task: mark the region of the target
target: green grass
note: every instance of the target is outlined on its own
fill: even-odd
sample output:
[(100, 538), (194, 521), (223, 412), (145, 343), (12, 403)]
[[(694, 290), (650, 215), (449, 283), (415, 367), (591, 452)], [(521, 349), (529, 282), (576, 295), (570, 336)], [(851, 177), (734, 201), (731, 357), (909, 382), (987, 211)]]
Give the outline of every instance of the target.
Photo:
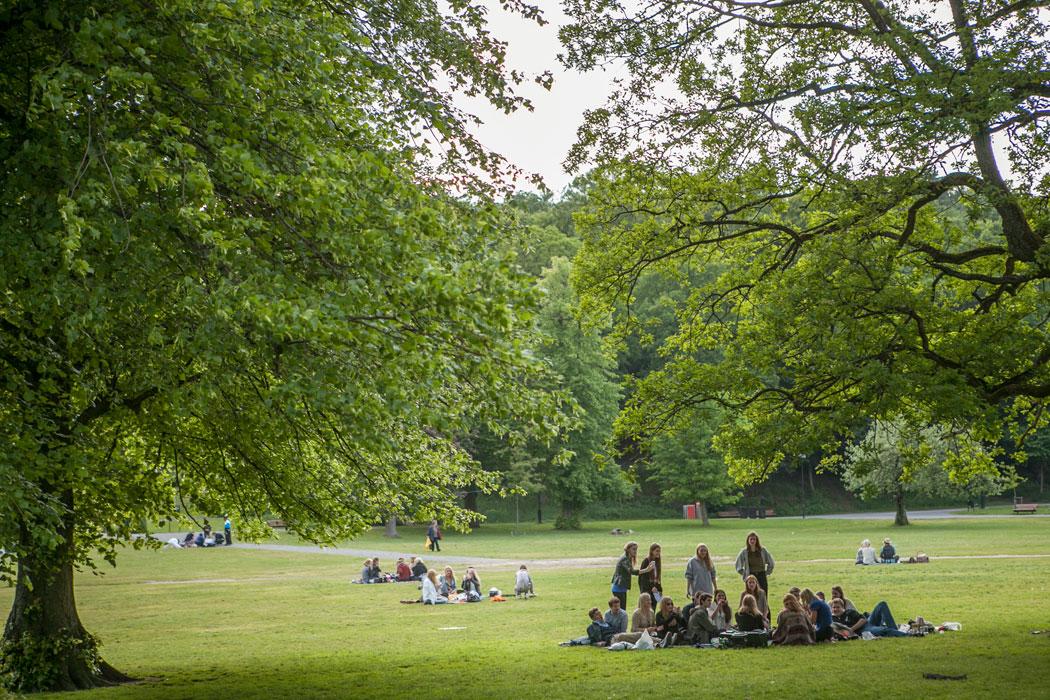
[[(686, 648), (619, 655), (593, 648), (558, 648), (555, 642), (584, 633), (586, 609), (606, 603), (611, 567), (533, 566), (539, 596), (533, 600), (432, 607), (398, 605), (399, 598), (416, 596), (414, 584), (359, 586), (347, 584), (359, 572), (357, 557), (236, 549), (128, 552), (107, 576), (80, 575), (77, 594), (84, 624), (104, 641), (104, 656), (117, 667), (148, 683), (67, 695), (71, 698), (325, 698), (433, 695), (464, 697), (797, 697), (1029, 697), (1050, 686), (1050, 635), (1031, 635), (1031, 629), (1050, 629), (1050, 559), (936, 559), (940, 553), (997, 554), (1005, 551), (1050, 555), (1050, 519), (927, 521), (902, 530), (848, 521), (724, 522), (702, 531), (692, 523), (657, 521), (631, 523), (640, 542), (661, 541), (668, 557), (684, 558), (698, 540), (712, 544), (716, 554), (732, 555), (754, 524), (779, 561), (770, 583), (776, 598), (792, 584), (826, 590), (838, 582), (862, 609), (886, 598), (899, 620), (920, 614), (934, 622), (961, 621), (964, 631), (922, 639), (897, 639), (795, 648), (721, 651)], [(486, 527), (471, 536), (450, 535), (447, 554), (506, 558), (614, 556), (625, 538), (609, 536), (603, 523), (581, 533), (565, 534), (532, 527), (515, 536), (509, 527)], [(861, 537), (880, 538), (885, 533), (933, 556), (929, 565), (855, 568), (848, 560)], [(479, 567), (484, 586), (512, 587), (512, 570)], [(352, 545), (391, 550), (390, 541), (372, 532)], [(963, 683), (924, 681), (922, 672), (969, 675)], [(741, 588), (728, 563), (720, 566), (732, 599)], [(669, 594), (680, 594), (677, 571), (665, 573)], [(11, 590), (2, 590), (0, 604), (10, 605)], [(824, 557), (842, 561), (807, 562)]]

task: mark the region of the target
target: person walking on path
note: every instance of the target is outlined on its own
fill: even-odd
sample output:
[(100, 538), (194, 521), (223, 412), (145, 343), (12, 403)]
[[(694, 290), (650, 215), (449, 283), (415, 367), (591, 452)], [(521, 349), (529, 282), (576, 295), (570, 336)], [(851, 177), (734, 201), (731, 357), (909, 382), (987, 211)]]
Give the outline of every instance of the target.
[(735, 563), (735, 568), (744, 581), (752, 574), (758, 581), (759, 585), (768, 596), (768, 576), (772, 574), (774, 567), (774, 560), (767, 550), (762, 546), (756, 532), (752, 531), (747, 534), (746, 545), (740, 552)]
[(714, 594), (717, 589), (716, 582), (716, 570), (711, 558), (707, 545), (702, 543), (697, 546), (695, 556), (688, 561), (685, 571), (685, 577), (687, 581), (687, 595), (691, 598), (698, 592), (702, 591)]
[(232, 544), (232, 528), (231, 521), (228, 515), (226, 515), (224, 525), (225, 545), (228, 546)]
[(656, 561), (652, 562), (644, 569), (640, 571), (636, 566), (638, 543), (631, 541), (624, 545), (624, 553), (617, 562), (611, 582), (611, 591), (621, 602), (621, 607), (626, 609), (627, 601), (627, 593), (631, 587), (631, 576), (637, 576), (643, 572), (648, 573), (656, 568)]
[(427, 535), (431, 542), (431, 547), (432, 551), (441, 551), (440, 546), (440, 541), (442, 538), (442, 534), (437, 519), (431, 521), (431, 523), (428, 529)]

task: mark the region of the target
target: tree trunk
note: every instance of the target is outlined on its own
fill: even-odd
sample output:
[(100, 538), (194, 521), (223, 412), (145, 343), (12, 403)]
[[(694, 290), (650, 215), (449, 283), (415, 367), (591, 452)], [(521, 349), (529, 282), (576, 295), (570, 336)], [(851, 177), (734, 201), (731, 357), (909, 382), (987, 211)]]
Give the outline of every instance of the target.
[(83, 628), (77, 611), (74, 594), (72, 493), (65, 492), (61, 499), (68, 510), (58, 531), (60, 542), (47, 548), (31, 539), (28, 526), (23, 523), (16, 581), (15, 597), (3, 634), (4, 649), (0, 662), (0, 669), (10, 689), (19, 692), (79, 690), (128, 682), (132, 680), (100, 659), (97, 641)]
[(896, 507), (895, 526), (907, 526), (909, 523), (904, 504), (904, 495), (902, 487), (898, 486), (896, 493)]
[[(479, 513), (478, 502), (478, 492), (476, 488), (471, 488), (464, 493), (464, 504), (466, 509), (475, 513)], [(481, 526), (481, 519), (476, 517), (471, 519), (469, 525), (473, 530)]]
[(709, 526), (710, 522), (706, 505), (706, 502), (700, 501), (698, 504), (700, 513), (699, 513), (702, 525), (703, 526)]
[(385, 529), (384, 536), (392, 538), (396, 538), (399, 537), (397, 530), (397, 520), (396, 516), (391, 516), (386, 523)]

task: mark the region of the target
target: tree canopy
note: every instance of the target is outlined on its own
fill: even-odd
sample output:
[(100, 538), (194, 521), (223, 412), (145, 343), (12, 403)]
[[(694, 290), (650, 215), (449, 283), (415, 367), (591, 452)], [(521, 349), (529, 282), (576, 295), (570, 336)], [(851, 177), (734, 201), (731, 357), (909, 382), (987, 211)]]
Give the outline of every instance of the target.
[[(1050, 80), (1046, 2), (856, 2), (792, 0), (661, 3), (643, 8), (610, 0), (567, 3), (574, 22), (562, 30), (567, 66), (584, 69), (619, 60), (630, 73), (604, 107), (588, 114), (570, 163), (596, 162), (589, 205), (576, 221), (584, 242), (574, 272), (586, 310), (630, 329), (634, 292), (649, 274), (679, 278), (697, 269), (715, 273), (677, 306), (679, 330), (662, 345), (669, 362), (641, 383), (620, 423), (626, 434), (654, 435), (684, 422), (679, 415), (713, 402), (727, 409), (715, 440), (740, 482), (760, 481), (793, 454), (839, 455), (842, 437), (872, 420), (904, 413), (993, 444), (1009, 429), (1020, 439), (1043, 423), (1050, 390), (1050, 285), (1048, 134)], [(715, 363), (699, 361), (704, 350), (723, 353)]]
[[(18, 585), (0, 656), (4, 684), (19, 690), (75, 688), (124, 679), (98, 657), (96, 641), (82, 628), (73, 601), (72, 567), (91, 563), (99, 551), (109, 561), (140, 521), (166, 517), (181, 497), (209, 513), (231, 512), (243, 531), (258, 531), (267, 513), (290, 522), (306, 537), (321, 541), (352, 534), (391, 514), (464, 523), (470, 516), (455, 506), (455, 487), (468, 483), (497, 487), (449, 437), (481, 422), (498, 432), (509, 420), (528, 433), (549, 434), (558, 422), (558, 400), (528, 386), (539, 367), (521, 342), (539, 297), (498, 248), (503, 218), (486, 200), (484, 180), (504, 167), (472, 139), (452, 93), (480, 94), (506, 110), (520, 106), (500, 43), (487, 32), (481, 3), (400, 2), (366, 5), (339, 2), (8, 3), (0, 13), (0, 563)], [(475, 192), (470, 205), (447, 196), (449, 185)], [(528, 5), (508, 3), (529, 17), (537, 14)]]

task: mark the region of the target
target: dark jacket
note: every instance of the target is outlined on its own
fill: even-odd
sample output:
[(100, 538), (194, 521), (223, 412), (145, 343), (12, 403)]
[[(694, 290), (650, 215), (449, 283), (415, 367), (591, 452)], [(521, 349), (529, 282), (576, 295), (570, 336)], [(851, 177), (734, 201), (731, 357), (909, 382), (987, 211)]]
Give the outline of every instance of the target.
[(611, 625), (608, 624), (603, 620), (591, 622), (587, 629), (587, 635), (591, 643), (605, 642), (609, 642), (617, 632)]
[(711, 620), (707, 609), (703, 606), (696, 606), (689, 617), (686, 634), (686, 639), (695, 644), (705, 644), (709, 643), (712, 636), (718, 633), (718, 629)]
[(658, 611), (655, 618), (656, 634), (661, 637), (671, 632), (676, 632), (681, 631), (685, 628), (685, 624), (679, 614), (673, 613), (665, 616), (662, 612)]
[(621, 588), (625, 590), (630, 590), (631, 586), (631, 579), (632, 575), (638, 575), (639, 571), (637, 568), (631, 568), (630, 564), (630, 560), (626, 553), (618, 560), (611, 583), (614, 588)]
[(735, 616), (737, 629), (741, 631), (759, 631), (765, 629), (765, 618), (760, 614), (756, 616), (745, 612), (737, 612)]
[(653, 589), (662, 593), (663, 589), (660, 583), (661, 562), (658, 558), (656, 561), (656, 567), (653, 571), (647, 572), (641, 572), (641, 570), (649, 566), (652, 560), (647, 557), (643, 559), (639, 568), (638, 578), (639, 592), (652, 593)]

